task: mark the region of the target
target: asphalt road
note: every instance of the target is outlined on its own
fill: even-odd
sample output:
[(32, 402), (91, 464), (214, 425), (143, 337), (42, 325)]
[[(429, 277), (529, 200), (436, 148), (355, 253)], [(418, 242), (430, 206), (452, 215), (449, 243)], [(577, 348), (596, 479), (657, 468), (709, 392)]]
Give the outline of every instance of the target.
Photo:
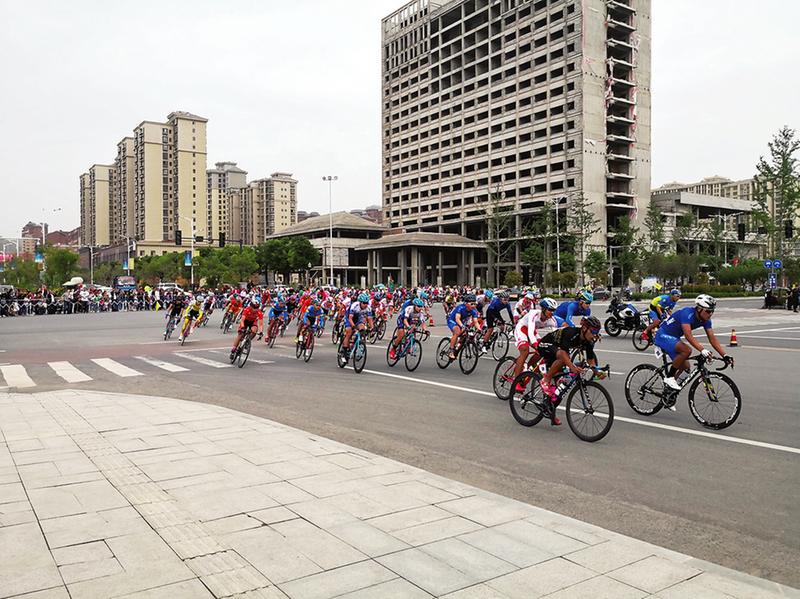
[[(515, 423), (506, 404), (497, 400), (490, 388), (495, 361), (485, 357), (470, 377), (451, 367), (443, 371), (434, 365), (435, 345), (446, 330), (438, 325), (424, 348), (422, 365), (412, 374), (400, 364), (390, 369), (385, 362), (385, 341), (369, 349), (366, 371), (360, 374), (337, 368), (329, 334), (317, 347), (309, 365), (295, 359), (292, 341), (287, 335), (271, 351), (260, 342), (243, 370), (227, 365), (226, 355), (233, 338), (217, 329), (220, 313), (212, 316), (212, 324), (192, 335), (184, 346), (160, 340), (164, 312), (35, 317), (0, 320), (0, 386), (29, 393), (74, 386), (112, 391), (132, 391), (213, 403), (276, 420), (573, 517), (749, 573), (800, 588), (800, 408), (793, 374), (800, 357), (800, 313), (759, 310), (760, 300), (722, 300), (714, 320), (715, 330), (727, 344), (730, 328), (736, 328), (740, 346), (729, 350), (738, 360), (732, 375), (743, 394), (742, 415), (732, 427), (719, 433), (702, 429), (691, 416), (683, 393), (675, 413), (663, 411), (651, 418), (638, 417), (624, 401), (623, 377), (636, 363), (656, 361), (651, 353), (635, 352), (629, 338), (602, 338), (599, 355), (617, 374), (604, 383), (615, 399), (616, 417), (611, 433), (599, 443), (584, 444), (565, 426), (554, 428), (545, 423), (529, 429)], [(69, 384), (47, 363), (64, 361), (92, 380)], [(597, 304), (594, 312), (602, 314), (606, 306)], [(440, 306), (433, 315), (442, 323)]]

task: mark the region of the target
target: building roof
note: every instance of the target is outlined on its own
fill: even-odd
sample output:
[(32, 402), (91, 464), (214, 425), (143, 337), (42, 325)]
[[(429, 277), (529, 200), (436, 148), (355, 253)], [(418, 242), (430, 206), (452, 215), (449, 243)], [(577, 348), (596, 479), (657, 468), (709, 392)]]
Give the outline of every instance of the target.
[[(306, 234), (321, 231), (328, 231), (330, 226), (330, 219), (328, 214), (314, 216), (280, 231), (269, 237), (281, 237)], [(333, 229), (384, 231), (387, 227), (344, 211), (343, 211), (332, 214)]]
[(189, 112), (183, 111), (174, 111), (167, 116), (168, 120), (172, 120), (174, 118), (178, 118), (206, 122), (209, 120), (204, 117), (202, 117)]
[(679, 204), (699, 206), (724, 210), (747, 212), (751, 212), (753, 209), (752, 201), (746, 200), (680, 191), (675, 191), (664, 194), (654, 196), (654, 201), (661, 202), (666, 202), (673, 201)]
[(379, 249), (406, 246), (443, 247), (458, 248), (484, 248), (485, 244), (480, 241), (469, 239), (458, 234), (426, 232), (411, 232), (385, 235), (378, 239), (366, 241), (358, 246), (357, 250)]

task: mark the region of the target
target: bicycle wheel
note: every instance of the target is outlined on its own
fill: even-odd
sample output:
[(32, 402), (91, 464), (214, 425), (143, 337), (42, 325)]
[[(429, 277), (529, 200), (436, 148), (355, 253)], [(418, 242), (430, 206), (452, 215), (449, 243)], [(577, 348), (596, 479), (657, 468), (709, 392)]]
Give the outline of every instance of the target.
[(647, 416), (655, 414), (663, 407), (662, 398), (664, 394), (664, 387), (662, 370), (651, 364), (646, 363), (635, 366), (627, 375), (624, 386), (626, 399), (630, 406), (636, 413)]
[(635, 330), (632, 336), (632, 342), (635, 349), (639, 351), (646, 351), (650, 346), (652, 342), (649, 338), (644, 340), (643, 336), (644, 330)]
[(228, 333), (232, 325), (233, 317), (229, 315), (225, 324), (224, 328), (223, 333), (226, 334)]
[(478, 363), (480, 354), (476, 343), (472, 340), (467, 340), (459, 353), (459, 366), (463, 374), (468, 375), (474, 371)]
[[(715, 372), (710, 372), (705, 375), (705, 382), (700, 378), (694, 381), (690, 389), (688, 398), (690, 410), (694, 418), (704, 427), (716, 430), (727, 428), (736, 421), (741, 411), (741, 395), (734, 381), (724, 374)], [(703, 381), (702, 392), (700, 386)]]
[(387, 363), (391, 368), (398, 362), (401, 356), (399, 355), (403, 348), (406, 345), (404, 341), (403, 345), (396, 350), (396, 354), (394, 359), (391, 358), (391, 351), (393, 346), (394, 340), (394, 336), (392, 340), (388, 345), (386, 351), (386, 357)]
[(566, 403), (566, 417), (570, 428), (577, 437), (586, 442), (597, 442), (607, 435), (613, 425), (614, 411), (613, 402), (607, 390), (597, 382), (591, 381), (578, 383), (568, 395)]
[(493, 380), (493, 389), (498, 399), (504, 401), (508, 400), (511, 394), (512, 385), (514, 378), (514, 368), (516, 359), (512, 357), (505, 357), (499, 361), (495, 369)]
[(420, 364), (422, 356), (422, 346), (414, 337), (410, 342), (405, 357), (405, 366), (409, 372), (413, 372)]
[(450, 340), (447, 338), (443, 338), (437, 346), (436, 363), (439, 368), (444, 369), (450, 365), (451, 361), (449, 357), (450, 345)]
[(366, 337), (368, 343), (374, 345), (377, 341), (378, 339), (377, 330), (374, 328), (369, 331), (369, 332)]
[(313, 352), (315, 341), (315, 335), (311, 333), (306, 333), (306, 337), (305, 348), (303, 358), (306, 363), (310, 360)]
[(343, 352), (342, 348), (343, 338), (340, 338), (338, 347), (337, 348), (337, 364), (341, 369), (345, 368), (349, 360), (350, 359), (345, 359), (345, 357), (342, 352)]
[(278, 324), (271, 324), (268, 333), (269, 337), (268, 338), (268, 347), (273, 348), (278, 332)]
[(251, 340), (248, 335), (245, 339), (242, 344), (241, 350), (238, 356), (238, 367), (241, 368), (244, 366), (248, 359), (251, 348)]
[(386, 321), (382, 319), (377, 328), (378, 334), (378, 340), (383, 340), (384, 337), (386, 332)]
[(367, 346), (363, 341), (359, 340), (354, 350), (353, 355), (353, 365), (355, 373), (361, 373), (365, 367), (367, 355)]
[(507, 355), (510, 344), (510, 340), (507, 333), (500, 331), (495, 336), (494, 340), (493, 340), (491, 349), (493, 358), (497, 361), (503, 360)]
[(304, 332), (303, 338), (300, 339), (300, 341), (296, 341), (296, 358), (299, 359), (303, 353), (304, 352), (305, 342), (305, 334)]
[[(541, 405), (543, 400), (545, 399), (537, 377), (529, 371), (522, 373), (513, 380), (511, 386), (511, 391), (508, 398), (511, 411), (513, 416), (518, 423), (528, 427), (536, 425), (544, 416)], [(525, 389), (521, 392), (517, 390), (518, 386)]]
[(332, 327), (331, 332), (331, 341), (333, 344), (337, 344), (339, 340), (339, 324), (337, 320), (335, 320)]

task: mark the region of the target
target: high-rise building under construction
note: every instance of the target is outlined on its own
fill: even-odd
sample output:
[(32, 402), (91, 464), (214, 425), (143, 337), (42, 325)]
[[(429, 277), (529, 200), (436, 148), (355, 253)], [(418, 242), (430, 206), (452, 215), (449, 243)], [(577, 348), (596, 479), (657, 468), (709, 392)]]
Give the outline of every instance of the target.
[[(521, 253), (528, 242), (534, 216), (548, 209), (557, 212), (562, 226), (570, 227), (570, 206), (582, 194), (600, 227), (587, 241), (588, 246), (609, 251), (612, 261), (617, 250), (608, 239), (622, 216), (641, 221), (650, 196), (650, 0), (414, 0), (382, 20), (382, 187), (384, 219), (394, 229), (460, 234), (472, 239), (490, 240), (486, 214), (499, 206), (514, 213), (505, 235), (510, 250), (498, 259), (503, 270), (522, 270)], [(492, 282), (493, 252), (488, 251), (477, 257), (476, 272)]]

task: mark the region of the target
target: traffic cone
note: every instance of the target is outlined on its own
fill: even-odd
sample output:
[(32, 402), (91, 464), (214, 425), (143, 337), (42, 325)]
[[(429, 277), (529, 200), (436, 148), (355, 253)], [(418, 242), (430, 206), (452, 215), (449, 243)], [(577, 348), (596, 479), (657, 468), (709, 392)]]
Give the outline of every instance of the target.
[(735, 329), (732, 328), (732, 333), (731, 331), (729, 346), (732, 347), (738, 347), (738, 343)]

